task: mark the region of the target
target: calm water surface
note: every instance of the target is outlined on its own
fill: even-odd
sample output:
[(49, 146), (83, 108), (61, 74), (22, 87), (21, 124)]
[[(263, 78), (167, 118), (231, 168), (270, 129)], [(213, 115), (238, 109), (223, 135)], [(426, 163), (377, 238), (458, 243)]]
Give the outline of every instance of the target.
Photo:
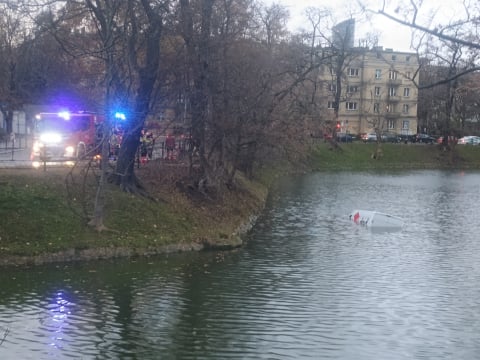
[[(0, 359), (369, 359), (480, 359), (480, 172), (419, 171), (404, 173), (318, 173), (282, 181), (273, 192), (267, 209), (249, 236), (247, 246), (232, 252), (180, 254), (144, 259), (57, 265), (23, 269), (0, 269), (0, 338), (6, 337), (0, 347)], [(399, 232), (374, 232), (352, 225), (346, 218), (353, 209), (377, 210), (403, 217), (407, 225)]]

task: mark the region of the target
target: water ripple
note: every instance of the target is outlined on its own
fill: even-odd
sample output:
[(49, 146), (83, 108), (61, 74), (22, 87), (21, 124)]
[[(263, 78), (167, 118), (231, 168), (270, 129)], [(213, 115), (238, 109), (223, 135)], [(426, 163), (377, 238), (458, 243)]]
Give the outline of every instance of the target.
[[(478, 213), (480, 174), (430, 171), (391, 174), (361, 173), (319, 173), (285, 180), (272, 195), (265, 212), (249, 236), (246, 247), (232, 252), (171, 255), (155, 258), (45, 267), (34, 270), (7, 271), (3, 273), (0, 291), (0, 335), (9, 328), (5, 341), (0, 347), (0, 358), (7, 359), (317, 359), (391, 360), (416, 359), (476, 359), (480, 353), (480, 241), (480, 223), (472, 214)], [(347, 217), (352, 209), (373, 209), (403, 217), (406, 225), (399, 232), (376, 232), (350, 224)]]

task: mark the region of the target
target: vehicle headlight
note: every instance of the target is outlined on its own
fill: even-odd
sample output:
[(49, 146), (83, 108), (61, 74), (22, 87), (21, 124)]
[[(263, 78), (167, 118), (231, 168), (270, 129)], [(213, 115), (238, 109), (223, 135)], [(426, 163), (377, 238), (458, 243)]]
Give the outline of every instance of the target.
[(44, 144), (38, 141), (35, 141), (33, 145), (33, 151), (38, 153), (39, 152), (42, 147), (43, 149)]
[(65, 149), (65, 155), (69, 157), (73, 156), (74, 154), (74, 147), (72, 146), (67, 146)]
[(44, 133), (40, 135), (40, 141), (46, 144), (57, 144), (61, 142), (62, 138), (62, 136), (58, 133)]

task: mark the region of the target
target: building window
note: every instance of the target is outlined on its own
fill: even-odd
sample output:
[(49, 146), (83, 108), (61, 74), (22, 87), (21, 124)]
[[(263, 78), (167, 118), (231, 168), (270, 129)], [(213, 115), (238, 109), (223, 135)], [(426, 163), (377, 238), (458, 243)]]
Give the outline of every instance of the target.
[(327, 89), (333, 93), (336, 93), (337, 92), (337, 88), (336, 84), (330, 83), (327, 85)]
[(395, 106), (394, 104), (391, 104), (387, 105), (386, 109), (387, 113), (394, 113), (395, 111)]
[(411, 79), (411, 72), (409, 71), (408, 70), (405, 74), (406, 79)]
[(410, 88), (404, 88), (403, 96), (405, 97), (409, 97), (410, 95)]
[(402, 129), (405, 130), (409, 130), (409, 120), (403, 120), (402, 125)]
[(390, 70), (389, 73), (389, 79), (392, 80), (396, 80), (398, 76), (398, 75), (397, 71), (393, 70)]
[(358, 77), (359, 75), (359, 69), (357, 68), (348, 68), (348, 69), (347, 73), (349, 77)]
[(380, 94), (381, 88), (379, 87), (375, 87), (375, 88), (374, 92), (375, 96), (380, 96)]
[(375, 79), (381, 79), (381, 69), (376, 69), (375, 72)]
[(346, 109), (350, 111), (357, 110), (357, 103), (355, 102), (346, 102)]
[(402, 112), (405, 114), (408, 114), (409, 112), (409, 105), (407, 104), (403, 104), (402, 108)]
[(392, 55), (392, 61), (396, 61), (396, 55)]
[(408, 54), (406, 57), (406, 62), (410, 62), (410, 57)]
[(374, 113), (379, 113), (380, 111), (380, 104), (378, 103), (374, 103), (373, 109), (374, 111)]
[(347, 87), (347, 92), (350, 93), (354, 93), (358, 91), (358, 86), (353, 86), (351, 85)]
[(328, 109), (334, 109), (335, 107), (336, 102), (332, 101), (328, 101), (327, 106)]
[(394, 130), (395, 128), (395, 120), (391, 119), (389, 119), (387, 123), (387, 126), (389, 130)]
[(396, 96), (396, 88), (394, 87), (389, 87), (389, 96)]

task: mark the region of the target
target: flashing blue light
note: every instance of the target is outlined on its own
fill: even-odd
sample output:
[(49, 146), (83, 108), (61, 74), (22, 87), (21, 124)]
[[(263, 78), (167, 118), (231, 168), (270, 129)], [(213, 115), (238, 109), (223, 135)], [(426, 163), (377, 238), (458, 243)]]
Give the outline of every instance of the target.
[(126, 117), (124, 113), (120, 112), (116, 112), (114, 116), (116, 119), (125, 120), (126, 120)]
[(70, 120), (70, 113), (66, 111), (61, 111), (63, 112), (59, 112), (58, 115), (59, 117), (64, 119), (65, 120)]

